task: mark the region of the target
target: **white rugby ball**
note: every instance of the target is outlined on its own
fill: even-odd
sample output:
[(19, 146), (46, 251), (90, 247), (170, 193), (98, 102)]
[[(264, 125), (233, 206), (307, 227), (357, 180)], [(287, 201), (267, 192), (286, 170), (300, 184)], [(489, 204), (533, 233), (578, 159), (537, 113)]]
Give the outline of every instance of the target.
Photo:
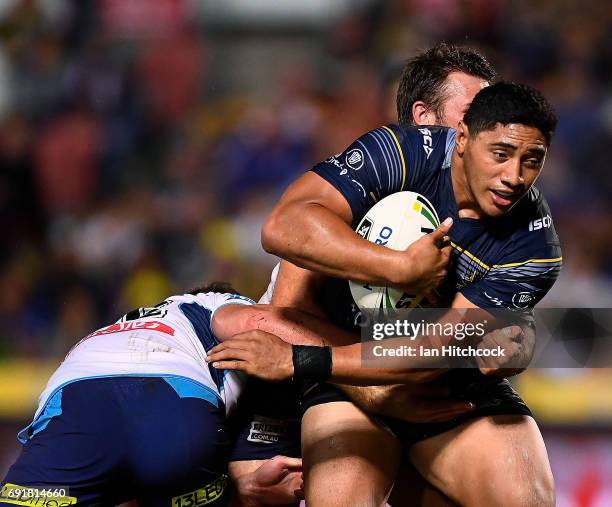
[[(369, 210), (356, 228), (356, 232), (366, 240), (397, 250), (405, 250), (411, 244), (424, 235), (434, 231), (440, 223), (436, 210), (426, 198), (420, 194), (408, 191), (404, 191), (389, 195), (377, 203)], [(419, 305), (423, 296), (405, 293), (400, 289), (384, 286), (377, 286), (349, 281), (350, 291), (355, 302), (360, 309), (379, 309), (387, 311), (404, 308), (413, 308)]]

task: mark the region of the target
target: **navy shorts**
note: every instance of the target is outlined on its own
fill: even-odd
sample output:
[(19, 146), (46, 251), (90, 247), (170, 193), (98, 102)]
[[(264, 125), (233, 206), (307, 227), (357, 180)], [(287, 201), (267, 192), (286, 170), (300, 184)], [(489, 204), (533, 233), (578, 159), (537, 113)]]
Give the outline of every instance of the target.
[[(415, 443), (446, 432), (474, 418), (499, 415), (523, 415), (532, 416), (531, 411), (518, 394), (514, 390), (508, 380), (495, 377), (484, 376), (476, 369), (455, 369), (444, 374), (434, 381), (449, 388), (451, 392), (451, 397), (472, 402), (477, 406), (474, 410), (451, 420), (439, 423), (413, 423), (393, 418), (382, 416), (372, 416), (379, 424), (392, 432), (400, 441), (407, 452)], [(310, 386), (303, 392), (300, 403), (303, 413), (312, 406), (338, 401), (352, 401), (342, 391), (330, 384), (317, 384)]]
[(294, 457), (300, 457), (301, 450), (300, 441), (300, 421), (301, 415), (298, 404), (298, 391), (292, 381), (272, 383), (250, 377), (245, 390), (242, 394), (237, 409), (230, 418), (233, 444), (230, 453), (230, 461), (259, 460), (265, 460), (279, 454)]
[(225, 505), (229, 497), (229, 482), (227, 471), (229, 443), (225, 426), (225, 409), (221, 401), (212, 390), (185, 377), (114, 377), (80, 380), (63, 387), (50, 398), (45, 410), (28, 429), (28, 438), (19, 457), (1, 484), (0, 505), (28, 505), (42, 507), (56, 507), (75, 504), (80, 505), (113, 506), (136, 497), (140, 506), (159, 505), (178, 507), (196, 507), (200, 505)]

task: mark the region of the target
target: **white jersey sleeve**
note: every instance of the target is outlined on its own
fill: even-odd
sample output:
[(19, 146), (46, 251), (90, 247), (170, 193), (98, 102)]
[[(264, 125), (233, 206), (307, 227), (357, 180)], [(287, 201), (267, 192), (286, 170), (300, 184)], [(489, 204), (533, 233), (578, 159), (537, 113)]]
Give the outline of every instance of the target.
[(281, 263), (277, 263), (274, 268), (271, 274), (271, 279), (267, 289), (263, 295), (259, 298), (258, 304), (269, 304), (271, 303), (274, 290), (279, 269)]

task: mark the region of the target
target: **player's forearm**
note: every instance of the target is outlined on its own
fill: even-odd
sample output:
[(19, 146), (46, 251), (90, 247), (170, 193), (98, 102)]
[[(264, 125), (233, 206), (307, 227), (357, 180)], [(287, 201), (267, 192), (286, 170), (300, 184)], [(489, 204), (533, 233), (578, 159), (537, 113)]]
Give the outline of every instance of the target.
[(262, 233), (262, 244), (265, 250), (281, 257), (303, 268), (319, 272), (325, 275), (380, 285), (396, 284), (407, 280), (403, 273), (407, 267), (398, 254), (394, 251), (363, 239), (355, 233), (345, 221), (330, 210), (318, 204), (295, 203), (284, 206), (272, 214), (264, 226)]
[(250, 308), (252, 312), (249, 318), (248, 330), (257, 329), (277, 336), (288, 343), (299, 345), (314, 345), (321, 346), (326, 345), (337, 346), (353, 344), (358, 340), (357, 336), (315, 316), (293, 308), (279, 308), (266, 305), (258, 305)]

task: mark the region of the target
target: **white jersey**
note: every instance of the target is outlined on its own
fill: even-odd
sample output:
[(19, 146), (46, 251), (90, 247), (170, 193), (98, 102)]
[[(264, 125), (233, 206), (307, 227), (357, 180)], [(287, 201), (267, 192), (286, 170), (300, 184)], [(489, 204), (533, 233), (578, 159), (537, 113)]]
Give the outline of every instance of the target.
[(267, 289), (265, 293), (259, 298), (258, 304), (269, 304), (271, 303), (274, 290), (278, 273), (280, 266), (280, 262), (275, 265), (275, 266), (271, 274), (271, 279)]
[(206, 387), (223, 402), (228, 413), (235, 405), (246, 378), (239, 372), (216, 370), (205, 362), (207, 351), (219, 342), (211, 331), (212, 318), (217, 310), (226, 304), (255, 304), (251, 299), (236, 294), (210, 293), (187, 294), (171, 296), (155, 307), (137, 309), (125, 315), (114, 324), (100, 329), (87, 336), (74, 346), (50, 379), (39, 399), (39, 405), (35, 418), (40, 414), (51, 395), (65, 385), (78, 380), (116, 376), (173, 376), (187, 378)]

